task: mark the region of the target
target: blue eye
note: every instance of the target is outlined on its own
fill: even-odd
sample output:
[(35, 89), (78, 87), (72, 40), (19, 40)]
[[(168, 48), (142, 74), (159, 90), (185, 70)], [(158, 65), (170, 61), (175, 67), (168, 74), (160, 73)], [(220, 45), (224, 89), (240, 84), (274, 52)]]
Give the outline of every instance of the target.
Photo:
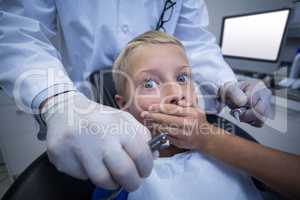
[(184, 83), (188, 81), (189, 80), (189, 76), (186, 74), (181, 74), (177, 76), (177, 81), (180, 82)]
[(157, 87), (157, 83), (155, 81), (151, 80), (146, 80), (144, 83), (144, 88), (145, 88), (151, 89)]

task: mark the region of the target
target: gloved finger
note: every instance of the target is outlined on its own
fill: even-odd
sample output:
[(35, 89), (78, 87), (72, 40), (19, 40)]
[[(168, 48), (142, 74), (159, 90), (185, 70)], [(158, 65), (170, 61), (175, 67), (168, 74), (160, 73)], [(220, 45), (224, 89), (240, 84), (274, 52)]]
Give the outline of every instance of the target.
[(260, 99), (255, 106), (254, 109), (257, 114), (261, 116), (259, 117), (265, 117), (265, 113), (267, 109), (267, 105), (265, 103), (262, 99)]
[(152, 170), (153, 166), (153, 155), (151, 150), (148, 144), (148, 141), (145, 140), (138, 135), (135, 136), (135, 138), (127, 138), (128, 141), (126, 141), (122, 142), (123, 147), (133, 162), (137, 170), (140, 177), (144, 178), (149, 176)]
[(257, 112), (264, 116), (264, 117), (269, 118), (271, 117), (271, 99), (272, 95), (270, 90), (266, 89), (265, 89), (258, 92), (257, 95), (259, 99), (259, 100), (256, 104), (254, 108)]
[(252, 123), (253, 125), (257, 126), (261, 126), (266, 120), (268, 118), (270, 119), (272, 114), (271, 109), (271, 104), (268, 99), (264, 98), (261, 98), (254, 107), (254, 110), (256, 115), (258, 119)]
[(247, 88), (251, 85), (251, 82), (249, 81), (241, 81), (239, 82), (238, 83), (238, 87), (244, 92), (246, 92)]
[(253, 126), (259, 128), (263, 127), (264, 123), (265, 122), (261, 121), (257, 120), (258, 121), (254, 121), (250, 124)]
[(265, 105), (265, 110), (264, 117), (267, 119), (274, 119), (274, 111), (272, 107), (271, 102), (270, 102), (266, 104)]
[[(86, 180), (88, 178), (83, 169), (80, 165), (79, 163), (72, 159), (70, 159), (66, 157), (68, 159), (64, 159), (64, 161), (63, 163), (57, 160), (58, 159), (53, 159), (53, 157), (48, 155), (49, 161), (55, 166), (57, 170), (64, 173), (68, 173), (71, 176), (82, 180)], [(68, 163), (68, 165), (67, 166), (64, 162)]]
[(231, 82), (227, 82), (229, 83), (225, 83), (223, 87), (221, 87), (220, 92), (221, 97), (227, 106), (228, 105), (231, 109), (243, 106), (247, 103), (247, 97), (243, 91), (237, 86), (239, 85)]
[[(264, 88), (262, 89), (257, 91), (253, 94), (250, 95), (250, 99), (251, 98), (249, 102), (250, 108), (254, 109), (256, 117), (258, 118), (258, 117), (262, 118), (260, 120), (261, 122), (263, 117), (270, 117), (271, 113), (271, 91), (266, 88)], [(258, 120), (253, 120), (256, 121)]]
[[(94, 155), (93, 151), (88, 153), (86, 151), (84, 156), (83, 153), (77, 153), (78, 159), (82, 161), (82, 165), (84, 166), (85, 171), (92, 183), (99, 187), (110, 190), (114, 190), (118, 188), (119, 186), (113, 179), (109, 172), (104, 163), (101, 155)], [(102, 152), (100, 151), (100, 149), (98, 153)]]
[[(116, 182), (123, 187), (126, 191), (130, 192), (135, 190), (140, 186), (142, 182), (142, 178), (140, 177), (136, 168), (135, 165), (130, 157), (121, 146), (120, 147), (107, 150), (103, 157), (106, 166)], [(136, 149), (137, 152), (140, 149)]]
[(59, 143), (53, 143), (51, 139), (47, 139), (47, 154), (50, 162), (56, 167), (58, 171), (66, 173), (73, 177), (83, 180), (85, 180), (88, 178), (85, 172), (85, 171), (81, 165), (77, 160), (77, 159), (74, 154), (70, 153), (65, 154), (67, 155), (62, 155), (62, 152), (64, 152), (62, 148), (64, 148), (63, 145), (57, 144)]
[(226, 96), (228, 104), (232, 106), (230, 107), (239, 107), (244, 106), (247, 102), (247, 97), (243, 91), (238, 87), (236, 86), (232, 86), (227, 92)]
[(246, 95), (248, 100), (248, 104), (253, 106), (257, 104), (258, 100), (258, 99), (262, 99), (265, 97), (271, 96), (271, 92), (267, 89), (264, 83), (260, 81), (249, 81), (245, 83), (245, 87), (243, 89)]
[(261, 117), (258, 113), (253, 110), (255, 109), (250, 109), (248, 110), (240, 116), (240, 121), (242, 122), (249, 123), (257, 127), (261, 127), (264, 123)]

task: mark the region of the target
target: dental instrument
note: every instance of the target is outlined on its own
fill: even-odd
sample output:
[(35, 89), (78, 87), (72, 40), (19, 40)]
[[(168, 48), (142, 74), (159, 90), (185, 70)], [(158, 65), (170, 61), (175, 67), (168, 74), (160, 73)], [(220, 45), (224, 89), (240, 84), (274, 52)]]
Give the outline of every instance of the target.
[(238, 120), (239, 123), (240, 121), (240, 116), (244, 114), (250, 107), (248, 106), (241, 106), (243, 107), (236, 108), (231, 110), (230, 113), (236, 120)]
[[(167, 134), (165, 133), (160, 133), (152, 138), (148, 143), (152, 152), (159, 151), (159, 150), (167, 148), (170, 144), (168, 139), (167, 138)], [(118, 196), (123, 190), (125, 188), (121, 187), (120, 187), (109, 196), (110, 197), (101, 198), (101, 200), (112, 200)]]

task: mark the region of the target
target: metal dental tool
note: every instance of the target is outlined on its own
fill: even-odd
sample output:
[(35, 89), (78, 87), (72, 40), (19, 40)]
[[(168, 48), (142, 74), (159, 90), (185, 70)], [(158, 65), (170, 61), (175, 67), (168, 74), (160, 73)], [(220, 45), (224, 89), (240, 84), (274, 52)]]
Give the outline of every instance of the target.
[[(158, 151), (162, 149), (168, 148), (170, 145), (169, 140), (167, 138), (167, 134), (165, 133), (160, 133), (152, 138), (148, 143), (152, 152)], [(123, 187), (120, 187), (115, 191), (108, 197), (102, 198), (99, 200), (112, 200), (118, 196), (123, 190)]]
[(154, 137), (149, 141), (149, 145), (152, 152), (153, 152), (163, 149), (167, 148), (170, 145), (168, 140), (167, 138), (167, 134), (165, 133), (160, 133), (160, 134)]
[(236, 108), (231, 110), (230, 113), (234, 118), (240, 122), (240, 116), (244, 114), (250, 107), (248, 106), (241, 106), (243, 107)]

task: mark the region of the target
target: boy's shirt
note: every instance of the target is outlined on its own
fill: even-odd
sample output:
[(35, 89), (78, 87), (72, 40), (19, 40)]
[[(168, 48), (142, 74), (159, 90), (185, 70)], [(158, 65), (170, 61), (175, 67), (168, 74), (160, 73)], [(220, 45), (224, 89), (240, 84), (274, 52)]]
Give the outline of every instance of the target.
[[(93, 194), (92, 199), (93, 200), (105, 200), (109, 198), (112, 193), (112, 191), (108, 190), (100, 189), (102, 188), (97, 188)], [(112, 200), (127, 200), (128, 196), (128, 192), (124, 191), (122, 191), (117, 197)]]
[(144, 182), (138, 190), (127, 195), (127, 193), (123, 193), (116, 198), (116, 200), (123, 200), (124, 198), (130, 200), (166, 200), (164, 199), (181, 200), (186, 199), (191, 200), (206, 199), (251, 200), (261, 200), (262, 198), (249, 176), (224, 164), (221, 162), (195, 151), (191, 151), (189, 152), (181, 153), (174, 156), (155, 160), (153, 170), (151, 174)]

